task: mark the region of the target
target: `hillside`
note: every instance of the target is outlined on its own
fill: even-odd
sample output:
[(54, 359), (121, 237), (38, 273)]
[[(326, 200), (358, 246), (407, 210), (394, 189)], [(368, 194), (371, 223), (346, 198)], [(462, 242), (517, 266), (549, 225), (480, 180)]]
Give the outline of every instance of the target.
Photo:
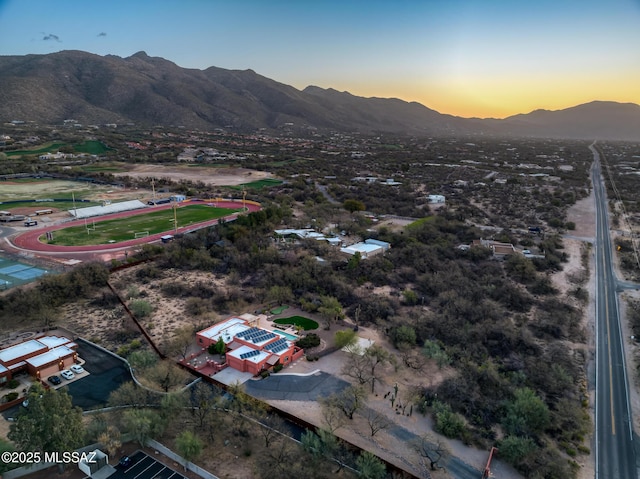
[(111, 55), (104, 56), (78, 51), (64, 51), (46, 55), (0, 56), (0, 121), (24, 120), (45, 124), (58, 124), (67, 119), (75, 119), (82, 123), (130, 123), (207, 129), (230, 128), (245, 132), (263, 128), (272, 130), (285, 128), (298, 132), (321, 130), (330, 131), (424, 135), (454, 135), (467, 134), (531, 136), (538, 137), (639, 140), (640, 136), (640, 105), (609, 102), (595, 102), (558, 111), (539, 110), (501, 120), (489, 119), (467, 119), (440, 113), (415, 102), (407, 102), (397, 99), (365, 98), (334, 90), (310, 86), (302, 91), (262, 76), (251, 70), (229, 70), (213, 67), (202, 70), (182, 68), (169, 61), (139, 52), (126, 59)]

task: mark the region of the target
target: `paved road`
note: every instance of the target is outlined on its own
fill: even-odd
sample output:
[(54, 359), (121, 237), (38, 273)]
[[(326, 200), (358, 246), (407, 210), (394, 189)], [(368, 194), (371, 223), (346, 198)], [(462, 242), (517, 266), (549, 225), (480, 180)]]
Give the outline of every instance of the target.
[(608, 210), (606, 194), (601, 175), (600, 157), (593, 146), (594, 162), (592, 173), (596, 203), (596, 362), (596, 479), (635, 479), (639, 478), (636, 462), (636, 453), (632, 420), (628, 397), (628, 384), (623, 343), (616, 292), (617, 284), (613, 269), (612, 248), (609, 233)]

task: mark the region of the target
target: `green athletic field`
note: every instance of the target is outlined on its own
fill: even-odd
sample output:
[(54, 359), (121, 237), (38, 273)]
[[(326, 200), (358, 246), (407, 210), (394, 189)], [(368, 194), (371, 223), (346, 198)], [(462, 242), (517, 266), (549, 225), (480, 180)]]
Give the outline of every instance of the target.
[[(140, 237), (165, 232), (171, 233), (174, 229), (174, 209), (167, 209), (123, 218), (98, 222), (100, 218), (88, 218), (85, 225), (66, 228), (53, 232), (53, 240), (47, 242), (50, 244), (70, 246), (95, 245), (126, 241)], [(176, 215), (179, 228), (229, 215), (242, 209), (232, 209), (211, 207), (204, 205), (188, 205), (177, 208)], [(44, 235), (40, 240), (45, 241)]]
[[(51, 142), (34, 149), (7, 151), (5, 152), (8, 157), (16, 157), (30, 155), (40, 155), (46, 153), (54, 153), (64, 146), (70, 146), (66, 143), (58, 142)], [(85, 153), (95, 155), (100, 155), (112, 150), (114, 149), (108, 147), (100, 141), (89, 140), (75, 145), (70, 145), (74, 148), (74, 153)]]
[(236, 186), (231, 186), (232, 189), (240, 190), (244, 187), (250, 189), (258, 189), (267, 188), (278, 185), (284, 183), (280, 180), (268, 178), (264, 179), (258, 180), (252, 182), (246, 183)]

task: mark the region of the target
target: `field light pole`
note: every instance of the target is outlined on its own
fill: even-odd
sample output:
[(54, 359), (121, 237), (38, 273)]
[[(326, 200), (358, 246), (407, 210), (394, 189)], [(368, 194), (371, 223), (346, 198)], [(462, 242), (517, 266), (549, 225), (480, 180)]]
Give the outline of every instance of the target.
[(243, 211), (246, 211), (246, 189), (243, 185), (242, 191), (243, 201)]
[(177, 204), (175, 201), (173, 205), (174, 215), (174, 230), (176, 234), (178, 229), (177, 216)]
[(72, 199), (73, 203), (74, 215), (76, 218), (77, 220), (77, 210), (75, 202), (75, 196), (73, 191), (72, 193)]

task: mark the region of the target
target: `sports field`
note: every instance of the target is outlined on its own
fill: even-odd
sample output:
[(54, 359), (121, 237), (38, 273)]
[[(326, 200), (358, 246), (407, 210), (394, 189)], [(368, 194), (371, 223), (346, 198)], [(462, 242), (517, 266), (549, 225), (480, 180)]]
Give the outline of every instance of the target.
[(259, 189), (268, 188), (274, 186), (279, 185), (283, 183), (283, 181), (275, 179), (269, 178), (264, 178), (259, 180), (235, 186), (231, 186), (231, 188), (238, 190), (242, 189), (243, 187), (251, 189)]
[[(173, 231), (176, 227), (174, 223), (174, 209), (166, 209), (144, 214), (133, 215), (122, 218), (103, 221), (95, 221), (89, 218), (82, 226), (75, 226), (53, 231), (53, 239), (48, 241), (43, 235), (40, 240), (49, 244), (68, 246), (79, 246), (115, 243), (130, 240), (160, 233)], [(176, 208), (175, 213), (178, 228), (219, 218), (230, 215), (242, 209), (219, 208), (205, 205), (188, 205)]]
[(57, 153), (61, 147), (71, 146), (73, 148), (75, 153), (85, 153), (95, 155), (100, 155), (105, 153), (105, 152), (113, 150), (101, 142), (93, 140), (88, 140), (78, 144), (72, 145), (61, 142), (53, 142), (42, 145), (33, 149), (7, 151), (6, 153), (7, 157), (18, 157), (30, 155), (39, 155), (47, 153)]

